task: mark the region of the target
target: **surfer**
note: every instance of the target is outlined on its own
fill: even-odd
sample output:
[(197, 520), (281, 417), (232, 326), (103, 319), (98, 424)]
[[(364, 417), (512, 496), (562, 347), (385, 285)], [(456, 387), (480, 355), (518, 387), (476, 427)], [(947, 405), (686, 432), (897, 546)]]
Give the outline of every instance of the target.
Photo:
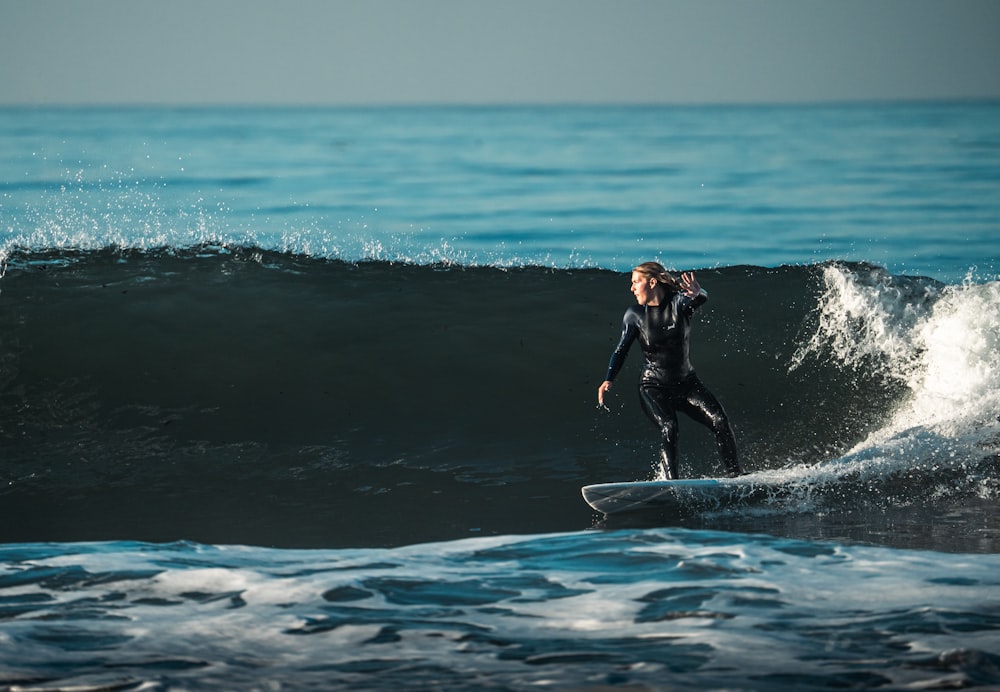
[(679, 479), (677, 446), (678, 432), (677, 411), (681, 411), (713, 431), (721, 458), (730, 476), (742, 475), (734, 434), (722, 406), (697, 376), (689, 358), (691, 321), (694, 311), (708, 300), (708, 293), (703, 290), (692, 272), (681, 273), (679, 280), (671, 275), (658, 262), (646, 262), (635, 268), (631, 276), (631, 291), (638, 302), (626, 310), (620, 339), (611, 357), (605, 380), (598, 388), (598, 404), (604, 408), (604, 399), (624, 363), (632, 343), (638, 338), (645, 357), (639, 388), (640, 401), (644, 411), (661, 433), (661, 464), (666, 479)]

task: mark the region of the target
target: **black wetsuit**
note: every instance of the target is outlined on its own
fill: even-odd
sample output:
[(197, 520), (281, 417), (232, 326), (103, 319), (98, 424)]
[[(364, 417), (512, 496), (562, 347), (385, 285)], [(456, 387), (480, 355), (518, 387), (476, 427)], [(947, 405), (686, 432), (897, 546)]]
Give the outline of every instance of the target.
[(658, 428), (662, 438), (661, 456), (664, 473), (668, 479), (678, 479), (677, 444), (678, 423), (675, 411), (681, 411), (713, 430), (720, 455), (730, 476), (743, 474), (738, 458), (735, 437), (722, 406), (697, 377), (689, 358), (691, 318), (695, 310), (708, 300), (707, 292), (702, 291), (695, 299), (669, 289), (666, 298), (657, 306), (633, 305), (626, 310), (620, 340), (611, 357), (605, 379), (612, 382), (622, 368), (631, 345), (638, 338), (646, 359), (639, 385), (640, 400), (645, 412)]

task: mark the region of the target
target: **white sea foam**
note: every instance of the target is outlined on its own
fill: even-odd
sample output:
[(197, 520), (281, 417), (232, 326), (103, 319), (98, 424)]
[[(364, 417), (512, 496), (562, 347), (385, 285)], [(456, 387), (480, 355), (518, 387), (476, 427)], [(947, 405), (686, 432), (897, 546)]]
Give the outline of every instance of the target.
[[(89, 670), (95, 656), (114, 657), (120, 670), (139, 681), (244, 683), (286, 679), (360, 684), (384, 673), (420, 686), (442, 674), (469, 683), (468, 675), (518, 688), (550, 681), (567, 688), (602, 682), (613, 667), (625, 682), (696, 686), (708, 678), (714, 687), (731, 687), (746, 671), (816, 676), (867, 669), (900, 685), (938, 673), (921, 669), (921, 658), (961, 646), (990, 652), (998, 643), (989, 593), (995, 582), (997, 556), (953, 555), (807, 542), (750, 535), (662, 530), (495, 537), (367, 551), (300, 551), (181, 545), (151, 548), (137, 544), (103, 544), (50, 547), (35, 559), (9, 548), (0, 578), (32, 585), (30, 600), (0, 581), (0, 595), (21, 612), (9, 611), (0, 629), (10, 654), (0, 665), (0, 681), (71, 675)], [(326, 596), (337, 585), (354, 588), (358, 598), (340, 603)], [(286, 594), (281, 600), (254, 598), (255, 591)], [(860, 637), (867, 643), (863, 651), (851, 644)]]
[(960, 285), (945, 286), (929, 280), (890, 276), (882, 270), (829, 265), (823, 272), (824, 289), (817, 312), (818, 322), (815, 332), (797, 353), (793, 367), (809, 357), (829, 357), (840, 365), (872, 376), (890, 378), (906, 386), (908, 393), (884, 425), (867, 436), (825, 472), (875, 477), (891, 471), (924, 467), (929, 470), (975, 463), (1000, 450), (1000, 282), (976, 283), (968, 279)]

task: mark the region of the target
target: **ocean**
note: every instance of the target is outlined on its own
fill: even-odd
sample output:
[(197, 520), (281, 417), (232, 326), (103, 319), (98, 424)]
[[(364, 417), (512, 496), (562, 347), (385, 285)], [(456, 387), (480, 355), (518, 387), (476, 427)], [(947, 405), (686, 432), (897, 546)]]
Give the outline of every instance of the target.
[[(294, 108), (0, 108), (0, 690), (547, 689), (908, 690), (1000, 687), (1000, 102), (741, 106), (629, 106)], [(635, 395), (641, 357), (633, 352), (603, 411), (595, 399), (628, 304), (630, 269), (646, 259), (696, 274), (711, 300), (696, 313), (691, 360), (735, 426), (747, 484), (781, 489), (735, 502), (603, 517), (583, 503), (581, 485), (655, 478), (658, 441)], [(697, 479), (723, 472), (710, 433), (681, 418), (681, 473)]]

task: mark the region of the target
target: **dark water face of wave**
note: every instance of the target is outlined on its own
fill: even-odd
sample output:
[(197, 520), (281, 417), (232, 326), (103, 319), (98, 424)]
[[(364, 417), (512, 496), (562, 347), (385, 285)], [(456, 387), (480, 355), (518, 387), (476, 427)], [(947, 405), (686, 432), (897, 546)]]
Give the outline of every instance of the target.
[[(579, 497), (580, 484), (649, 478), (656, 435), (637, 407), (635, 387), (640, 357), (637, 350), (615, 388), (611, 414), (595, 410), (595, 394), (630, 298), (626, 275), (596, 270), (494, 269), (333, 262), (248, 250), (201, 250), (124, 254), (108, 251), (58, 258), (39, 255), (14, 257), (0, 283), (0, 430), (2, 491), (0, 542), (114, 539), (327, 547), (391, 545), (492, 533), (534, 533), (587, 528), (596, 518)], [(712, 297), (696, 324), (692, 360), (735, 422), (746, 467), (756, 470), (829, 460), (885, 421), (902, 391), (890, 382), (815, 362), (790, 372), (788, 366), (816, 304), (817, 267), (766, 269), (738, 267), (698, 273)], [(801, 516), (810, 535), (960, 548), (953, 535), (909, 535), (891, 525), (930, 526), (930, 509), (908, 509), (910, 518), (888, 517), (880, 504), (870, 514), (854, 509), (829, 524)], [(682, 471), (689, 476), (716, 475), (720, 466), (708, 432), (682, 420)], [(800, 534), (787, 515), (768, 519), (741, 516), (713, 520), (712, 527)], [(958, 516), (955, 534), (963, 536), (969, 522)], [(696, 527), (707, 520), (696, 516), (679, 521)]]

